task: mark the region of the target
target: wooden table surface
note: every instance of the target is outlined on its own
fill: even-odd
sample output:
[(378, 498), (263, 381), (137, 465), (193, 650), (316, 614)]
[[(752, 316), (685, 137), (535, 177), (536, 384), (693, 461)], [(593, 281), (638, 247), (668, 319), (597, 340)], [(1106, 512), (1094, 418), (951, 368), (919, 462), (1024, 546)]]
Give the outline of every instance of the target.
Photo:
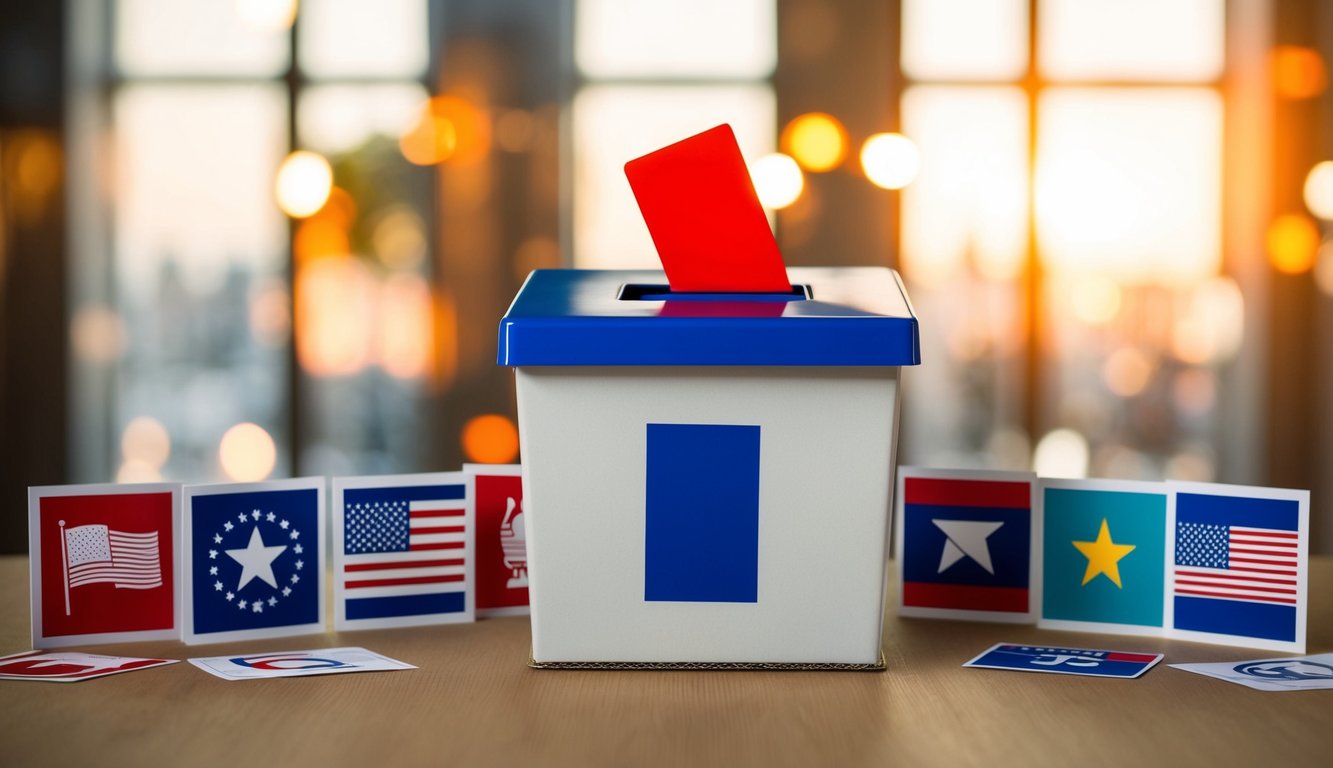
[[(826, 765), (1333, 765), (1333, 692), (1262, 692), (1165, 667), (1169, 663), (1255, 659), (1279, 654), (1163, 640), (1043, 631), (1030, 627), (900, 619), (890, 614), (884, 635), (888, 672), (610, 672), (533, 670), (526, 667), (529, 641), (527, 618), (488, 619), (470, 625), (357, 632), (187, 648), (176, 641), (100, 646), (96, 652), (166, 658), (358, 645), (419, 666), (416, 671), (232, 682), (217, 679), (185, 663), (71, 684), (0, 681), (0, 763), (11, 766), (304, 765)], [(1165, 661), (1137, 681), (966, 669), (958, 665), (998, 641), (1166, 653)], [(0, 653), (14, 653), (29, 648), (26, 557), (0, 557)], [(1316, 558), (1311, 569), (1309, 653), (1333, 652), (1333, 558)]]

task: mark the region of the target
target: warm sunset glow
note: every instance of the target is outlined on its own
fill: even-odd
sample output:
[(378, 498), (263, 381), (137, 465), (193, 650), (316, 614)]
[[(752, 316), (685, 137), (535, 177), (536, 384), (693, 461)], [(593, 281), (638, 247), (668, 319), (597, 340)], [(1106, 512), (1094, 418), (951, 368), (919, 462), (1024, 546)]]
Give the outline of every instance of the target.
[(1270, 263), (1275, 270), (1282, 273), (1292, 275), (1302, 274), (1309, 271), (1314, 265), (1320, 243), (1319, 231), (1314, 221), (1302, 214), (1283, 214), (1272, 221), (1267, 234), (1267, 250)]
[(370, 363), (372, 330), (376, 303), (376, 282), (366, 266), (357, 259), (342, 257), (322, 259), (302, 267), (298, 273), (295, 298), (297, 325), (296, 345), (298, 360), (305, 371), (314, 376), (341, 376), (359, 373)]
[(461, 438), (462, 446), (465, 454), (472, 461), (491, 464), (512, 462), (518, 456), (519, 442), (517, 429), (511, 420), (500, 414), (485, 414), (469, 420), (463, 428)]
[(1283, 98), (1298, 100), (1313, 98), (1322, 93), (1327, 87), (1327, 72), (1323, 57), (1315, 50), (1307, 47), (1288, 45), (1279, 45), (1274, 48), (1271, 55), (1271, 71), (1274, 90)]
[(246, 422), (235, 425), (226, 431), (222, 438), (219, 449), (219, 459), (224, 473), (230, 480), (238, 482), (251, 482), (265, 479), (270, 475), (276, 464), (276, 445), (267, 431), (253, 423)]
[(415, 273), (401, 273), (390, 276), (381, 288), (378, 334), (381, 367), (391, 376), (401, 379), (416, 379), (430, 372), (435, 347), (434, 326), (430, 289), (425, 279)]
[(235, 8), (238, 16), (248, 25), (260, 31), (275, 32), (289, 29), (294, 21), (297, 10), (297, 0), (235, 0)]
[(278, 172), (275, 183), (275, 194), (279, 207), (288, 215), (294, 218), (305, 218), (319, 211), (329, 199), (333, 179), (332, 168), (324, 157), (316, 153), (298, 149), (290, 154), (283, 162)]
[(1333, 161), (1322, 161), (1314, 166), (1306, 177), (1303, 190), (1303, 198), (1308, 209), (1317, 217), (1326, 221), (1333, 221)]
[(915, 179), (920, 167), (920, 155), (915, 143), (907, 137), (897, 133), (879, 133), (868, 138), (861, 149), (860, 160), (863, 171), (871, 182), (882, 188), (894, 190), (904, 188)]
[(798, 199), (804, 188), (804, 179), (800, 168), (794, 159), (784, 154), (776, 153), (761, 158), (750, 166), (750, 171), (758, 196), (763, 207), (770, 209), (782, 209), (788, 207)]
[(293, 251), (297, 262), (301, 263), (328, 256), (346, 256), (350, 251), (350, 242), (347, 230), (332, 221), (327, 217), (318, 214), (302, 221), (296, 229), (293, 244)]
[(805, 170), (813, 172), (827, 172), (837, 167), (846, 156), (848, 141), (846, 129), (835, 117), (824, 113), (807, 113), (792, 120), (783, 131), (780, 144), (784, 152), (794, 158)]
[(160, 422), (152, 417), (141, 416), (133, 419), (127, 424), (122, 434), (121, 442), (122, 454), (126, 461), (137, 461), (155, 470), (162, 468), (170, 456), (171, 442), (168, 432)]
[(1113, 320), (1119, 311), (1122, 300), (1122, 293), (1118, 284), (1108, 278), (1096, 276), (1091, 276), (1076, 280), (1066, 295), (1070, 309), (1077, 318), (1088, 325), (1095, 326), (1105, 325)]

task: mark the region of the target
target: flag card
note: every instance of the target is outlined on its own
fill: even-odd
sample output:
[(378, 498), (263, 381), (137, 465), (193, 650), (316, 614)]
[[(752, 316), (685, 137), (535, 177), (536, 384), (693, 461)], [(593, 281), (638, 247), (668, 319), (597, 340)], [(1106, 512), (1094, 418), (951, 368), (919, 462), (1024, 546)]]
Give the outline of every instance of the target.
[(0, 679), (17, 680), (35, 680), (51, 682), (75, 682), (132, 671), (177, 663), (178, 660), (111, 656), (73, 652), (49, 651), (30, 651), (0, 658)]
[(345, 630), (467, 622), (475, 620), (475, 551), (472, 477), (462, 471), (388, 476), (333, 478), (334, 580), (335, 628)]
[(1033, 552), (1037, 538), (1032, 509), (1036, 478), (1032, 473), (926, 469), (914, 467), (899, 467), (895, 530), (897, 560), (900, 572), (899, 615), (1020, 623), (1035, 622), (1038, 591)]
[(1299, 657), (1270, 659), (1236, 662), (1173, 664), (1172, 668), (1216, 678), (1258, 690), (1268, 691), (1321, 690), (1333, 689), (1333, 653)]
[(786, 293), (792, 290), (780, 253), (731, 126), (725, 123), (626, 163), (625, 173), (656, 248), (673, 292), (763, 292)]
[(1169, 528), (1168, 635), (1180, 639), (1296, 653), (1305, 652), (1308, 597), (1309, 491), (1181, 482), (1172, 484)]
[(525, 615), (529, 614), (528, 579), (521, 465), (464, 464), (464, 471), (473, 477), (476, 530), (476, 611), (478, 616)]
[(248, 483), (184, 486), (183, 551), (185, 580), (182, 610), (185, 643), (190, 644), (279, 637), (325, 631), (323, 582), (325, 562), (324, 477)]
[(1158, 654), (998, 643), (962, 666), (967, 667), (1130, 679), (1139, 677), (1163, 659), (1163, 654)]
[(180, 574), (176, 545), (181, 513), (181, 486), (174, 483), (48, 486), (29, 488), (30, 591), (32, 644), (35, 648), (180, 638), (180, 624), (177, 609)]
[(1044, 628), (1137, 635), (1162, 635), (1165, 627), (1166, 525), (1168, 492), (1162, 483), (1102, 480), (1066, 480), (1040, 479), (1038, 488), (1042, 537), (1041, 557), (1042, 595), (1039, 626)]
[(241, 680), (337, 674), (359, 672), (390, 671), (413, 669), (418, 667), (357, 647), (280, 652), (276, 653), (190, 658), (190, 664), (210, 674), (228, 681)]

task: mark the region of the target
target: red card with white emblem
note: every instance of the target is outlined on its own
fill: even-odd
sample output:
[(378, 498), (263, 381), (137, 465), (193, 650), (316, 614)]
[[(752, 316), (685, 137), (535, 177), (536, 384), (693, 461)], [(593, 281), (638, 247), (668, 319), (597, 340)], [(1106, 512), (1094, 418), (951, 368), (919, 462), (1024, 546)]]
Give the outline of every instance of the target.
[(525, 615), (529, 613), (528, 577), (521, 469), (520, 465), (465, 464), (464, 471), (474, 477), (476, 499), (477, 615), (482, 616)]

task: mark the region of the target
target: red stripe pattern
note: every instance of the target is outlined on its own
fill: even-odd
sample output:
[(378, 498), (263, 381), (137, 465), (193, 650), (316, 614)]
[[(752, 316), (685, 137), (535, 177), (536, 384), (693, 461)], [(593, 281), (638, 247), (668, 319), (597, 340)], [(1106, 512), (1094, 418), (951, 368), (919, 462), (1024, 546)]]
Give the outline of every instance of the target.
[(906, 504), (1017, 509), (1029, 509), (1031, 505), (1031, 485), (1025, 482), (969, 480), (961, 483), (955, 479), (942, 479), (910, 477), (905, 479), (904, 500)]
[(1298, 534), (1293, 532), (1199, 523), (1180, 523), (1178, 527), (1174, 593), (1178, 595), (1292, 605), (1297, 603), (1298, 565)]

